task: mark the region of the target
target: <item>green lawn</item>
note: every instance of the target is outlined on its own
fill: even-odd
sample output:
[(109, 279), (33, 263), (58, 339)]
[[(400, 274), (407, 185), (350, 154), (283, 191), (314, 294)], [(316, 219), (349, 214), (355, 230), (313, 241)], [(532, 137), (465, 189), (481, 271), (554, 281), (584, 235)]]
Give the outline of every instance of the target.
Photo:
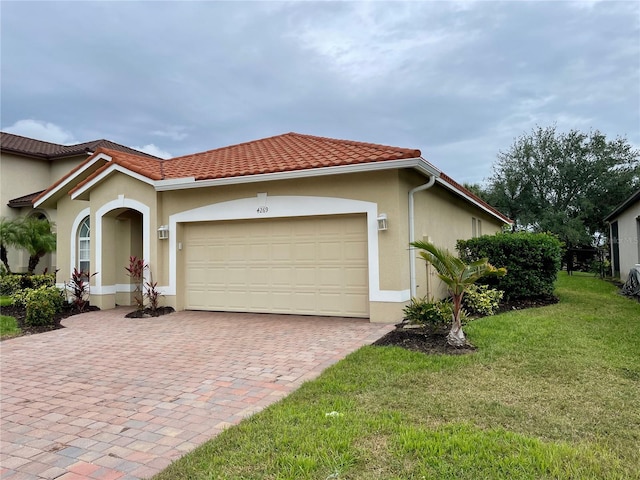
[(326, 371), (320, 378), (305, 385), (286, 399), (232, 428), (179, 460), (155, 478), (160, 479), (428, 479), (640, 479), (640, 304), (618, 296), (614, 286), (587, 275), (561, 276), (556, 290), (562, 302), (550, 307), (513, 312), (473, 322), (465, 328), (470, 340), (480, 348), (476, 354), (464, 356), (430, 356), (389, 347), (364, 347)]
[[(472, 342), (480, 348), (476, 354), (462, 357), (426, 356), (396, 348), (364, 347), (325, 372), (318, 380), (308, 383), (286, 399), (217, 437), (169, 467), (157, 479), (191, 478), (320, 479), (478, 479), (482, 478), (541, 479), (640, 478), (640, 304), (618, 296), (614, 286), (589, 276), (562, 276), (558, 283), (559, 305), (511, 313), (476, 321), (465, 328)], [(335, 410), (340, 416), (325, 416)]]
[[(4, 315), (0, 315), (0, 339), (9, 338), (16, 335), (20, 333), (20, 330), (17, 325), (16, 318)], [(12, 304), (12, 299), (7, 296), (0, 296), (0, 307), (8, 306)]]

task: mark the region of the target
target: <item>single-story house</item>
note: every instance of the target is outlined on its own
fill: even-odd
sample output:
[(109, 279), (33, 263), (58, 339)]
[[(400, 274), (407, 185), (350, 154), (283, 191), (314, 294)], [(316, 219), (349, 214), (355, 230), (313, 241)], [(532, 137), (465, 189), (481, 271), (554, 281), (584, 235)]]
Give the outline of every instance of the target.
[[(11, 220), (23, 216), (36, 216), (56, 223), (56, 208), (33, 208), (32, 202), (34, 198), (55, 182), (86, 160), (97, 148), (102, 147), (152, 158), (157, 158), (111, 141), (102, 139), (73, 145), (64, 145), (38, 140), (0, 131), (0, 217)], [(9, 264), (14, 272), (22, 272), (27, 270), (28, 255), (24, 250), (9, 248), (8, 253)], [(54, 271), (57, 264), (55, 254), (43, 257), (38, 265), (38, 272), (45, 270)]]
[(107, 148), (98, 148), (88, 159), (34, 199), (34, 207), (57, 209), (58, 283), (67, 280), (75, 266), (96, 272), (91, 285), (91, 303), (103, 309), (132, 304), (132, 286), (125, 270), (130, 255), (145, 259), (163, 295), (164, 304), (179, 309), (365, 317), (376, 323), (401, 321), (403, 308), (412, 296), (440, 297), (445, 290), (420, 257), (408, 247), (413, 239), (428, 239), (453, 251), (457, 239), (498, 232), (510, 220), (425, 160), (417, 150), (291, 133), (276, 136), (163, 161)]
[(626, 281), (630, 270), (638, 264), (640, 264), (640, 189), (627, 199), (604, 219), (609, 224), (610, 232), (611, 259), (612, 275), (620, 278), (623, 282)]

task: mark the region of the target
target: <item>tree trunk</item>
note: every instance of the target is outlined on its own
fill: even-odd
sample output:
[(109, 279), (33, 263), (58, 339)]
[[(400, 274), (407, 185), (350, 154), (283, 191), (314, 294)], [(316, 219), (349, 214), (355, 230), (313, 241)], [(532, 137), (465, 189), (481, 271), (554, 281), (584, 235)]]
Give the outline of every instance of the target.
[(456, 322), (454, 322), (450, 331), (447, 337), (447, 343), (454, 347), (464, 347), (466, 344), (466, 338), (462, 329), (461, 326), (456, 326)]
[(29, 257), (28, 266), (28, 273), (30, 274), (34, 274), (35, 270), (36, 267), (40, 260), (40, 256), (36, 255), (33, 255)]
[(466, 344), (466, 340), (460, 319), (460, 315), (462, 307), (462, 301), (463, 293), (452, 295), (453, 304), (452, 325), (451, 329), (447, 337), (447, 343), (452, 346), (457, 347), (462, 347)]
[(0, 244), (0, 258), (5, 267), (7, 271), (7, 273), (11, 274), (12, 273), (8, 262), (8, 253), (6, 248), (3, 243), (1, 246)]

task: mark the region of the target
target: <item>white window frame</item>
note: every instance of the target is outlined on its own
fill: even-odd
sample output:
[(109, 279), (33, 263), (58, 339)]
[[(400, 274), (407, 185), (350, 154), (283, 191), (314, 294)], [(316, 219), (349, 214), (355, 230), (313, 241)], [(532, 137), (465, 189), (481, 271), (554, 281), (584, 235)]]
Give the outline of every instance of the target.
[[(90, 274), (91, 262), (90, 264), (91, 250), (91, 241), (90, 237), (91, 233), (90, 216), (86, 216), (80, 223), (77, 230), (77, 266), (78, 270)], [(84, 227), (86, 230), (86, 235), (82, 235)]]

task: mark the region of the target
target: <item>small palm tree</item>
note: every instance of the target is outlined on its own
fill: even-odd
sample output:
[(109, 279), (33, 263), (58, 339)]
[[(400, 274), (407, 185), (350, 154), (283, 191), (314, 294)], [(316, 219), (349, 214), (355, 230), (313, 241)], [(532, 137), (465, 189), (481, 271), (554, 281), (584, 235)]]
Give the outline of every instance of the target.
[(484, 258), (471, 263), (466, 264), (447, 250), (439, 248), (430, 242), (417, 241), (410, 244), (421, 250), (420, 255), (436, 269), (439, 278), (447, 285), (453, 301), (453, 319), (452, 326), (447, 338), (448, 344), (458, 347), (465, 345), (466, 341), (460, 318), (462, 307), (462, 299), (467, 288), (481, 278), (488, 275), (503, 276), (507, 273), (505, 268), (497, 269), (488, 263), (488, 259)]
[(17, 224), (17, 232), (16, 245), (25, 249), (30, 254), (27, 271), (29, 274), (33, 274), (37, 265), (42, 257), (48, 253), (55, 251), (56, 247), (56, 236), (51, 230), (52, 225), (45, 219), (41, 219), (33, 217), (27, 217), (20, 220)]

